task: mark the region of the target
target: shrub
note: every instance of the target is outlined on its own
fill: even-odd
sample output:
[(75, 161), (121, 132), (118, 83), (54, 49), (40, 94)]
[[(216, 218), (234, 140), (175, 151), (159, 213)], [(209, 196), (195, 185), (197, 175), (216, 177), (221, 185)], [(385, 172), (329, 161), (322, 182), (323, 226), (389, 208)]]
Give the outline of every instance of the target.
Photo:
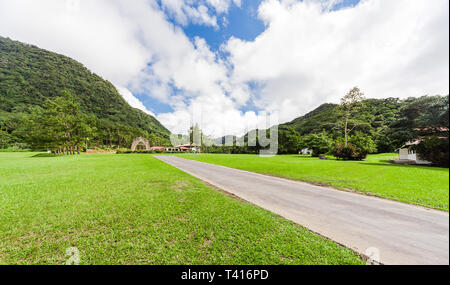
[(366, 158), (367, 154), (362, 153), (358, 152), (356, 146), (350, 143), (349, 142), (347, 146), (345, 146), (345, 144), (338, 143), (334, 149), (333, 154), (336, 158), (346, 160), (361, 160)]
[(131, 153), (131, 150), (130, 150), (126, 148), (121, 148), (117, 149), (116, 153), (119, 154)]
[(28, 144), (23, 143), (14, 143), (10, 145), (5, 149), (0, 150), (3, 152), (27, 152), (31, 151)]
[(439, 138), (434, 136), (432, 137), (426, 138), (418, 145), (416, 149), (418, 157), (422, 160), (429, 161), (435, 165), (447, 167), (449, 166), (449, 142), (448, 138)]
[(348, 160), (362, 160), (366, 158), (368, 153), (376, 153), (376, 146), (371, 137), (367, 136), (360, 132), (356, 132), (355, 135), (349, 137), (349, 142), (346, 147), (342, 140), (337, 142), (335, 147), (333, 151), (333, 155), (339, 159)]

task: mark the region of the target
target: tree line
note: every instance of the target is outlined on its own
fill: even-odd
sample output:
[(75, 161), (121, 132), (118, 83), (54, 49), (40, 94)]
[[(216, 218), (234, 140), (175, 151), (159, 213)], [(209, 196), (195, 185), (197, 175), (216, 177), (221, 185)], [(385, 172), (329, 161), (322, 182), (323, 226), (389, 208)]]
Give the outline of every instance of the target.
[[(399, 99), (391, 98), (379, 100), (373, 99), (366, 99), (360, 88), (354, 87), (342, 99), (340, 105), (325, 104), (309, 114), (290, 123), (280, 125), (278, 134), (279, 144), (278, 154), (297, 154), (304, 149), (312, 150), (312, 155), (329, 154), (341, 159), (350, 160), (364, 160), (368, 154), (390, 152), (395, 152), (409, 141), (420, 140), (420, 144), (414, 147), (420, 157), (437, 165), (448, 166), (449, 123), (448, 118), (449, 96), (425, 96), (418, 98), (412, 98), (401, 101)], [(261, 147), (247, 145), (248, 133), (244, 138), (246, 143), (242, 146), (237, 146), (235, 142), (232, 146), (203, 146), (201, 151), (210, 153), (255, 154), (259, 153)], [(239, 139), (235, 137), (234, 142)]]
[(136, 129), (126, 125), (121, 125), (114, 122), (103, 121), (92, 114), (86, 114), (82, 111), (80, 101), (68, 91), (63, 91), (61, 95), (57, 97), (46, 99), (42, 105), (30, 107), (27, 111), (21, 114), (20, 119), (20, 124), (14, 127), (14, 131), (10, 133), (8, 130), (9, 126), (4, 119), (0, 125), (0, 148), (5, 148), (8, 146), (19, 144), (21, 148), (29, 148), (35, 150), (50, 150), (53, 154), (66, 155), (79, 154), (89, 148), (108, 149), (126, 147), (130, 147), (133, 139), (140, 136), (147, 137), (152, 145), (156, 145), (167, 144), (167, 140), (162, 138), (156, 134), (145, 131), (141, 129)]
[[(44, 50), (37, 47), (0, 37), (0, 149), (7, 148), (17, 150), (29, 148), (43, 150), (57, 137), (59, 148), (64, 147), (64, 153), (72, 152), (72, 145), (76, 154), (76, 147), (105, 148), (128, 147), (136, 136), (144, 136), (160, 144), (169, 144), (170, 132), (152, 116), (130, 106), (111, 83), (90, 71), (80, 63), (68, 57)], [(71, 131), (66, 135), (59, 135), (60, 130), (51, 129), (52, 135), (31, 130), (27, 131), (25, 127), (31, 125), (30, 121), (48, 115), (53, 116), (48, 109), (59, 112), (50, 101), (57, 103), (62, 108), (72, 108), (72, 112), (67, 110), (67, 125), (59, 128), (71, 128), (73, 113), (73, 108), (64, 105), (64, 100), (58, 97), (65, 97), (67, 92), (75, 99), (78, 122), (86, 124), (92, 129), (83, 144), (76, 141), (75, 136), (82, 136)], [(36, 127), (45, 127), (44, 123), (36, 124)], [(73, 128), (80, 128), (76, 123)], [(42, 114), (45, 110), (49, 114)], [(40, 118), (39, 122), (46, 121)]]

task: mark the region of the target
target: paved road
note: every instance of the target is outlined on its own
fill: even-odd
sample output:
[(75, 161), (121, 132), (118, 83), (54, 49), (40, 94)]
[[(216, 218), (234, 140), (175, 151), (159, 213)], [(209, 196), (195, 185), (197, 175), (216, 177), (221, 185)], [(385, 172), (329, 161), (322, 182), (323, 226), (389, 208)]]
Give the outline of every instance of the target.
[[(373, 197), (313, 185), (254, 173), (180, 158), (173, 156), (155, 156), (161, 160), (243, 199), (282, 216), (350, 248), (358, 252), (365, 254), (370, 247), (379, 249), (379, 262), (386, 264), (449, 264), (449, 217), (448, 213)], [(371, 249), (369, 255), (377, 254), (375, 250)]]

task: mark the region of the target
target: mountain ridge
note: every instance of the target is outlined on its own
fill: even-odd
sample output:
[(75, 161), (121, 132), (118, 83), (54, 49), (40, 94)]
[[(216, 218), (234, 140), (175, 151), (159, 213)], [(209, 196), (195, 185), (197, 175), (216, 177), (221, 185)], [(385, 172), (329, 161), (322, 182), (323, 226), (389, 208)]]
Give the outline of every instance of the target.
[(152, 136), (167, 144), (171, 132), (154, 117), (140, 110), (130, 106), (112, 83), (102, 78), (88, 69), (81, 63), (67, 56), (45, 50), (36, 46), (12, 40), (4, 37), (0, 37), (0, 117), (3, 125), (8, 124), (8, 133), (14, 132), (14, 121), (18, 119), (20, 113), (27, 113), (32, 106), (41, 106), (46, 99), (61, 96), (62, 91), (68, 91), (77, 97), (84, 113), (94, 115), (100, 122), (103, 131), (114, 130), (118, 132), (127, 133), (127, 141), (133, 136)]

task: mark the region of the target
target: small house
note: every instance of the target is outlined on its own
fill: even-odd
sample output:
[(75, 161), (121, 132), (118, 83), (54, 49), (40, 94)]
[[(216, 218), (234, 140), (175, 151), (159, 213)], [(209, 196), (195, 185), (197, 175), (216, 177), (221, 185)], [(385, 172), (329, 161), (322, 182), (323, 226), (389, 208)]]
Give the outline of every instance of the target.
[(412, 141), (407, 143), (399, 149), (399, 159), (394, 162), (400, 163), (411, 164), (431, 164), (430, 162), (423, 160), (419, 159), (415, 150), (414, 146), (416, 146), (420, 144), (422, 140), (418, 139), (414, 141)]
[(313, 154), (313, 150), (306, 148), (304, 149), (302, 149), (299, 154), (304, 155), (311, 155)]

